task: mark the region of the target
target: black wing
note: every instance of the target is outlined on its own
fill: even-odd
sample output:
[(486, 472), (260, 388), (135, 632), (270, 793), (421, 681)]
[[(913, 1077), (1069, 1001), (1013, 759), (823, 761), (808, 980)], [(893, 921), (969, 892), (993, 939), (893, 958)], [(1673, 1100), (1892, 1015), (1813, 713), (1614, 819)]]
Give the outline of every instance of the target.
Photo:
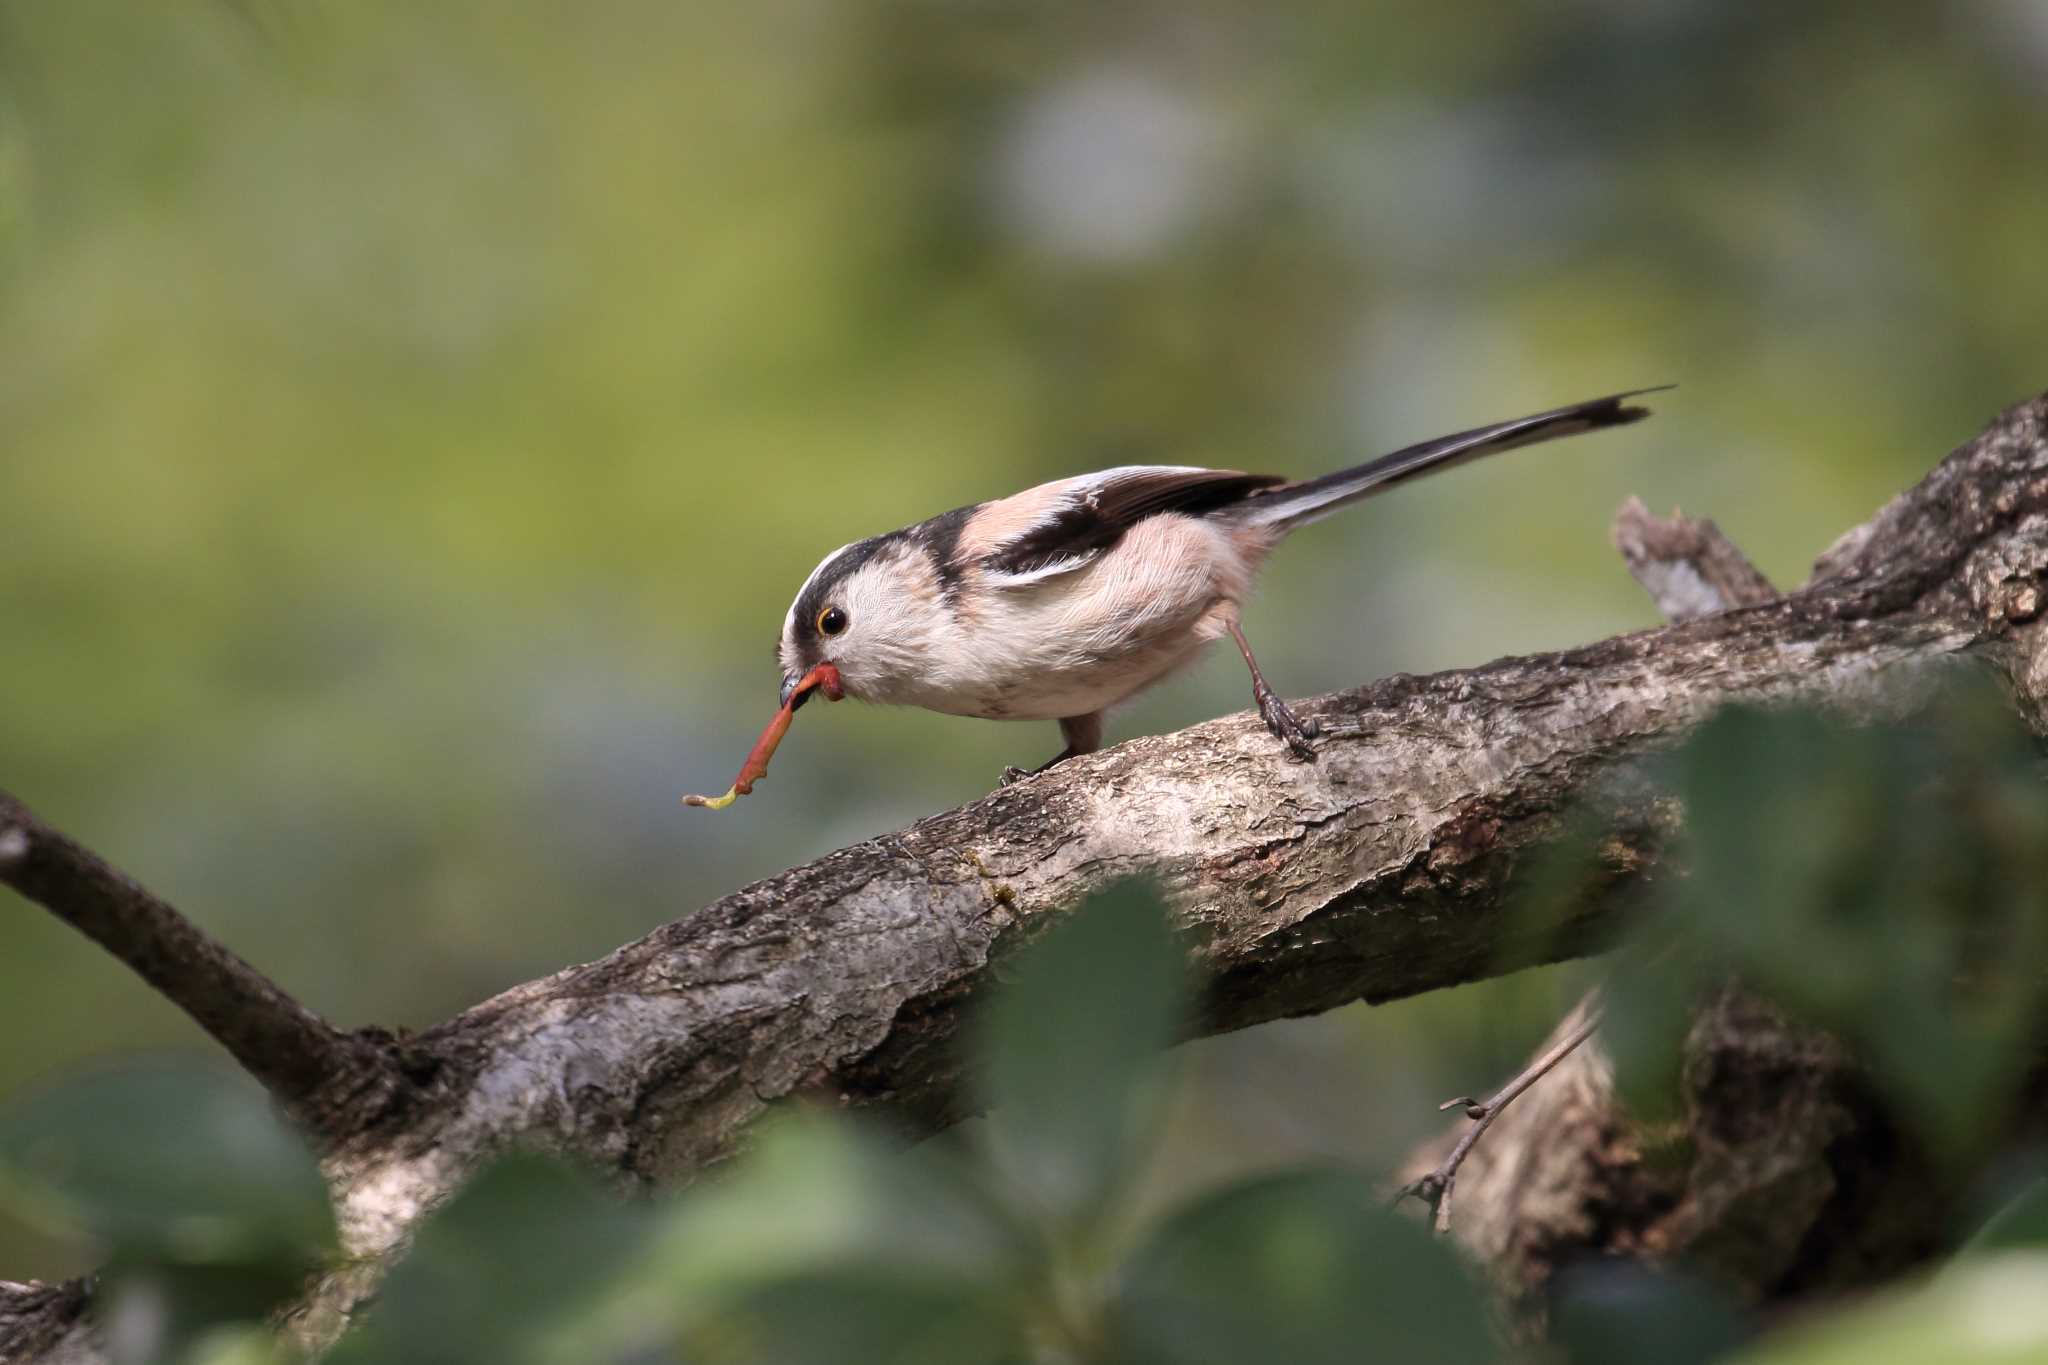
[(1199, 515), (1239, 503), (1254, 492), (1286, 482), (1281, 476), (1177, 466), (1126, 466), (1045, 485), (1005, 501), (1026, 513), (1017, 529), (984, 553), (980, 561), (998, 583), (1024, 584), (1083, 567), (1145, 518), (1169, 512)]

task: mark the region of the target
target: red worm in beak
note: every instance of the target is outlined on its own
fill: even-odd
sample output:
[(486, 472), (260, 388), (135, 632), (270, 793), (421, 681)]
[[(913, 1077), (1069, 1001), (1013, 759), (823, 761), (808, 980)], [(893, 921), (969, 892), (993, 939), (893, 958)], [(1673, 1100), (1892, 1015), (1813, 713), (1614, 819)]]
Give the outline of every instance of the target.
[(721, 796), (686, 795), (682, 799), (686, 805), (722, 810), (740, 796), (750, 794), (754, 784), (766, 776), (769, 762), (791, 723), (795, 711), (806, 701), (813, 690), (822, 691), (829, 700), (836, 701), (843, 697), (840, 675), (831, 663), (820, 663), (811, 669), (793, 688), (750, 751), (731, 788)]

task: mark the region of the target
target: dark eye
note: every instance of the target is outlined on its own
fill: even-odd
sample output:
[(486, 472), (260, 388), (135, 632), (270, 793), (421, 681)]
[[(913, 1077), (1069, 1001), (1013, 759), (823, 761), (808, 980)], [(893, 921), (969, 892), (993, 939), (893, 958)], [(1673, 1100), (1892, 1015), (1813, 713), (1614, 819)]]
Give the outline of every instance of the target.
[(848, 616), (841, 608), (829, 607), (819, 614), (816, 624), (819, 633), (828, 636), (835, 636), (843, 632), (848, 624)]

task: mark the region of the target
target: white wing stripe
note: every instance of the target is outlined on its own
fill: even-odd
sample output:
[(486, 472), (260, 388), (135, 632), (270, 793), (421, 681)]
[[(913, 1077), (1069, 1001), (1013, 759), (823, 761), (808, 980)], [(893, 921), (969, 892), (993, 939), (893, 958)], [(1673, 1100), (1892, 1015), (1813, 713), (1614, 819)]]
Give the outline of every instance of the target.
[(1012, 572), (989, 570), (985, 582), (996, 587), (1009, 587), (1024, 586), (1078, 570), (1092, 563), (1100, 557), (1101, 552), (1097, 550), (1056, 560), (1026, 571)]

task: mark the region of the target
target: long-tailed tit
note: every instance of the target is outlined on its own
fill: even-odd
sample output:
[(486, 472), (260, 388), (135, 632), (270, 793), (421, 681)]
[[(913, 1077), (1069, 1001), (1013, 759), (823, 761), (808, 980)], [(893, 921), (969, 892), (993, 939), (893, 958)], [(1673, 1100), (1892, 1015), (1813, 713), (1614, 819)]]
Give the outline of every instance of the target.
[(1604, 397), (1414, 445), (1356, 467), (1296, 483), (1278, 476), (1179, 466), (1127, 466), (1061, 479), (846, 545), (824, 558), (798, 591), (780, 634), (783, 709), (727, 797), (697, 804), (724, 804), (759, 777), (791, 714), (814, 691), (992, 720), (1057, 720), (1066, 746), (1036, 772), (1101, 745), (1104, 713), (1189, 663), (1206, 643), (1229, 636), (1250, 670), (1254, 701), (1267, 727), (1301, 760), (1313, 759), (1317, 723), (1297, 719), (1266, 682), (1240, 627), (1240, 610), (1263, 559), (1292, 531), (1399, 482), (1497, 452), (1640, 420), (1649, 410), (1625, 403), (1640, 391)]

